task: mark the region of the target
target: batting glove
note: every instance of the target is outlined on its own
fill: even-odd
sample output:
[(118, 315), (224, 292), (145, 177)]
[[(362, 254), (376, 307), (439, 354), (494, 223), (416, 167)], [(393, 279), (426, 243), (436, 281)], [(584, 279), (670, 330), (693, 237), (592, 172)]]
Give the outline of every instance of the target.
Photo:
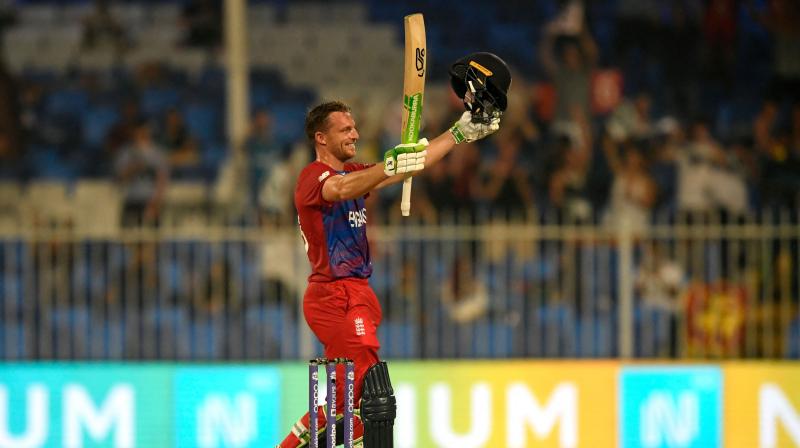
[(392, 176), (396, 174), (401, 174), (415, 172), (423, 169), (427, 152), (426, 149), (429, 143), (426, 138), (422, 138), (416, 143), (399, 144), (392, 149), (385, 152), (384, 159), (384, 171), (388, 176)]
[(465, 111), (457, 122), (450, 129), (457, 145), (463, 142), (472, 142), (485, 137), (495, 132), (499, 129), (500, 121), (500, 114), (495, 114), (490, 118), (488, 123), (482, 122), (473, 122), (471, 112)]

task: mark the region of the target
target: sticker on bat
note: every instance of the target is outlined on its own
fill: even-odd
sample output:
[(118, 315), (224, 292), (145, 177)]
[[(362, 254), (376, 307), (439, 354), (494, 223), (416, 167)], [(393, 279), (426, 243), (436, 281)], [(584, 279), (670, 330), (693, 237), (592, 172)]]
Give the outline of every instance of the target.
[(417, 71), (417, 76), (422, 78), (425, 74), (425, 48), (416, 48), (416, 56), (415, 67)]

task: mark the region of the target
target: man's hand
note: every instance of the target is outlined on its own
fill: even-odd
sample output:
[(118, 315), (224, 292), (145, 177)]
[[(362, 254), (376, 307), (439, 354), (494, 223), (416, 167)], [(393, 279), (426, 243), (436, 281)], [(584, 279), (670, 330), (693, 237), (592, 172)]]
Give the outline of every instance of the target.
[(457, 122), (450, 129), (457, 145), (463, 142), (472, 142), (485, 137), (495, 132), (499, 129), (500, 119), (500, 114), (493, 115), (488, 124), (481, 122), (473, 122), (471, 112), (466, 110)]
[(425, 164), (425, 159), (427, 154), (426, 149), (429, 143), (426, 138), (422, 138), (416, 143), (399, 144), (392, 149), (387, 151), (384, 156), (384, 171), (388, 177), (397, 174), (411, 173), (423, 169)]

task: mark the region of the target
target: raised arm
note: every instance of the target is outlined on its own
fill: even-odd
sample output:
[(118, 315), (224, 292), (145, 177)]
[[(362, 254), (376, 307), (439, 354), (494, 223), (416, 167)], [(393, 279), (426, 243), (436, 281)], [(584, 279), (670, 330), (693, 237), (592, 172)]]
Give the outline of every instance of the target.
[[(483, 138), (499, 130), (500, 116), (498, 115), (491, 119), (490, 123), (473, 123), (471, 114), (468, 111), (463, 113), (459, 120), (448, 130), (439, 135), (427, 144), (426, 154), (424, 158), (424, 167), (430, 166), (438, 162), (446, 155), (457, 145), (464, 142), (472, 142)], [(400, 182), (408, 175), (414, 175), (420, 172), (416, 170), (406, 174), (392, 176), (379, 183), (377, 189)]]
[(364, 195), (374, 189), (383, 181), (387, 180), (387, 175), (382, 164), (377, 164), (369, 168), (349, 173), (346, 175), (333, 175), (332, 178), (326, 181), (322, 188), (322, 196), (326, 201), (333, 202), (358, 198)]

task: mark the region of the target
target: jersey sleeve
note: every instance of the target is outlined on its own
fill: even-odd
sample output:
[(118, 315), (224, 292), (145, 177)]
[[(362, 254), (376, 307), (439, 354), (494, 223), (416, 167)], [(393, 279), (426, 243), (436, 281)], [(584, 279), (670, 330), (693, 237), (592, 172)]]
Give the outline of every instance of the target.
[(353, 172), (363, 170), (371, 167), (375, 165), (374, 163), (367, 164), (365, 163), (346, 163), (345, 166), (345, 171), (349, 172)]
[(298, 208), (304, 206), (329, 206), (333, 204), (322, 197), (322, 189), (325, 182), (332, 176), (337, 174), (331, 168), (323, 164), (311, 164), (304, 169), (299, 176), (295, 196), (295, 201)]

